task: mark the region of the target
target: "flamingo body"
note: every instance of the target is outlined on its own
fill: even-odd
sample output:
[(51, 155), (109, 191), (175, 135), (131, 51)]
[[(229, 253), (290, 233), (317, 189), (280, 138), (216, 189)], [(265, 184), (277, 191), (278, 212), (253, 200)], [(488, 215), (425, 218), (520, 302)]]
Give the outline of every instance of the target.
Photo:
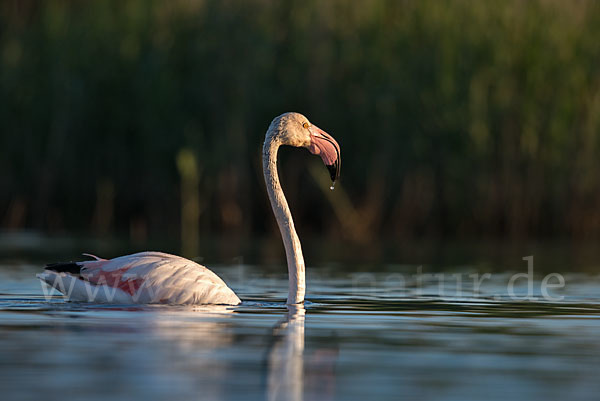
[[(235, 293), (214, 273), (206, 267), (185, 258), (160, 252), (143, 252), (107, 260), (99, 258), (95, 260), (75, 263), (81, 268), (79, 274), (63, 271), (46, 270), (37, 277), (68, 296), (69, 300), (105, 303), (138, 303), (142, 304), (153, 303), (180, 304), (219, 304), (236, 305), (241, 302)], [(61, 270), (59, 265), (54, 269)]]

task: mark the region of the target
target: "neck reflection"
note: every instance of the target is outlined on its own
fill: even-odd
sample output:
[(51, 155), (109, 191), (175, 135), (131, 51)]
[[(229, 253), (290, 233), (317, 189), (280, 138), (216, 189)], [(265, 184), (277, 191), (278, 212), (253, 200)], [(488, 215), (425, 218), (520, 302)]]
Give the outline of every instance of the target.
[(273, 328), (274, 342), (268, 354), (268, 363), (267, 400), (303, 400), (304, 371), (304, 362), (303, 358), (304, 346), (305, 309), (303, 304), (287, 305), (288, 311), (286, 317)]

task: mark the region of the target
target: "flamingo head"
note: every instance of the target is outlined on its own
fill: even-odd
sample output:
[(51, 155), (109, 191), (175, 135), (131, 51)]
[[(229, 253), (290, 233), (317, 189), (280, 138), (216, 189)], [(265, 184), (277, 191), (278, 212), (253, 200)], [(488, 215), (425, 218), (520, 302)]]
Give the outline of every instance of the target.
[(339, 179), (341, 166), (340, 148), (336, 140), (330, 135), (310, 122), (306, 117), (299, 113), (289, 112), (275, 118), (271, 124), (270, 132), (275, 132), (282, 144), (291, 146), (307, 148), (312, 154), (319, 155), (330, 172), (330, 176), (333, 183)]

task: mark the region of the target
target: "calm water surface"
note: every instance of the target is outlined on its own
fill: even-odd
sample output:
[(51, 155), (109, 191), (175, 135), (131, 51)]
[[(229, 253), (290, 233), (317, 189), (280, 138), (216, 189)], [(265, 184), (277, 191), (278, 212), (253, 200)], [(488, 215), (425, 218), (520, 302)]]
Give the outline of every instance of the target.
[[(536, 300), (512, 300), (506, 290), (507, 274), (495, 274), (475, 292), (466, 273), (461, 275), (462, 288), (457, 292), (457, 276), (427, 277), (419, 283), (406, 270), (345, 274), (313, 269), (308, 271), (308, 301), (304, 307), (288, 310), (284, 304), (286, 278), (253, 266), (224, 266), (214, 269), (227, 280), (245, 302), (239, 307), (207, 307), (104, 305), (65, 302), (57, 293), (47, 294), (34, 276), (40, 265), (17, 263), (0, 264), (0, 391), (3, 400), (119, 400), (262, 399), (350, 400), (381, 399), (434, 400), (497, 400), (516, 399), (539, 400), (592, 400), (600, 398), (598, 371), (600, 364), (600, 280), (590, 275), (565, 275), (565, 288), (553, 292), (561, 301), (548, 301), (540, 298), (540, 277), (533, 284)], [(525, 294), (529, 288), (526, 281), (516, 287), (516, 294)]]

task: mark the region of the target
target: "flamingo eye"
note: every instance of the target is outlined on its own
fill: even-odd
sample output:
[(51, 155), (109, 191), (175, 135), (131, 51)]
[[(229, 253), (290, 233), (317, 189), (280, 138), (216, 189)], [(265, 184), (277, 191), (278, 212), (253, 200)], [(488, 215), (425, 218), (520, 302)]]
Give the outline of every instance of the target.
[(303, 128), (307, 129), (309, 128), (309, 124), (308, 122), (304, 122), (303, 124)]

